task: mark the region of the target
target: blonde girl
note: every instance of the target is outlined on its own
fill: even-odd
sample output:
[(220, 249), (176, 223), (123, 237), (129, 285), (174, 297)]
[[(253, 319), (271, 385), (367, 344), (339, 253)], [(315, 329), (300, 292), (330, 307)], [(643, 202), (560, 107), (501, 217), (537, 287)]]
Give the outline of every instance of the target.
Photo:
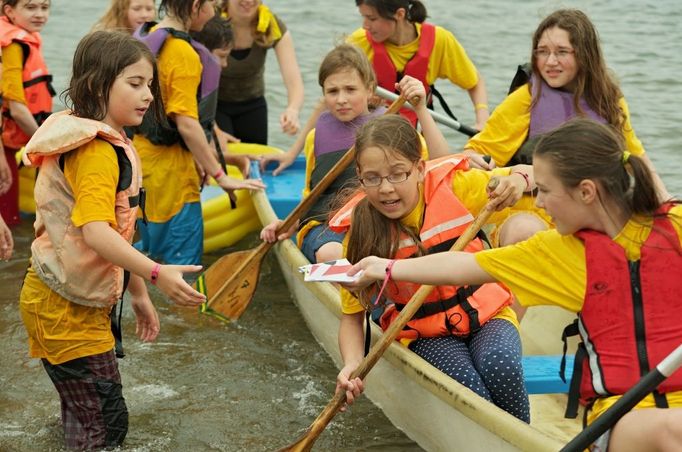
[(109, 8), (101, 18), (93, 25), (93, 30), (115, 30), (126, 31), (131, 34), (144, 23), (152, 21), (156, 17), (155, 0), (112, 0)]

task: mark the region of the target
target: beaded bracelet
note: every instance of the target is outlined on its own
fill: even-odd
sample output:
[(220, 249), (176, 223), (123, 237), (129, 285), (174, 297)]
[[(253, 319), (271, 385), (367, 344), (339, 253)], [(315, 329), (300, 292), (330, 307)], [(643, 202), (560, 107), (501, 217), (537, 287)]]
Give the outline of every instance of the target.
[(512, 174), (517, 174), (521, 175), (524, 179), (526, 183), (526, 189), (523, 191), (530, 191), (531, 186), (530, 185), (529, 175), (522, 172), (515, 172)]
[(474, 109), (477, 110), (481, 110), (483, 109), (488, 110), (488, 104), (482, 103), (477, 103), (474, 105)]

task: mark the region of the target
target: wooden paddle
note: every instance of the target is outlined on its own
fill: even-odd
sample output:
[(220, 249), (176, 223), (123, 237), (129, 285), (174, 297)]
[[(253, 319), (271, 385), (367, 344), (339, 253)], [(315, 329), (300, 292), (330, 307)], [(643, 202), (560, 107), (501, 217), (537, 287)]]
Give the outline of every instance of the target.
[[(418, 310), (434, 287), (430, 285), (423, 285), (417, 291), (375, 345), (371, 349), (369, 353), (355, 370), (351, 373), (350, 380), (358, 377), (363, 380), (377, 362)], [(303, 435), (294, 443), (279, 451), (305, 452), (310, 451), (315, 441), (346, 401), (346, 391), (337, 393)], [(475, 236), (496, 208), (491, 200), (484, 208), (477, 217), (451, 247), (450, 251), (461, 251)], [(498, 179), (492, 178), (488, 186), (492, 191), (497, 185)]]
[[(253, 250), (243, 251), (229, 254), (220, 258), (200, 276), (195, 287), (207, 296), (207, 302), (200, 311), (212, 314), (220, 318), (234, 320), (238, 319), (247, 307), (253, 296), (258, 282), (261, 264), (266, 253), (273, 247), (275, 243), (263, 242)], [(277, 230), (277, 235), (289, 230), (311, 207), (318, 198), (327, 188), (355, 159), (355, 148), (353, 145), (346, 153), (287, 217)], [(398, 112), (405, 102), (404, 97), (400, 97), (389, 106), (384, 114), (393, 114)]]

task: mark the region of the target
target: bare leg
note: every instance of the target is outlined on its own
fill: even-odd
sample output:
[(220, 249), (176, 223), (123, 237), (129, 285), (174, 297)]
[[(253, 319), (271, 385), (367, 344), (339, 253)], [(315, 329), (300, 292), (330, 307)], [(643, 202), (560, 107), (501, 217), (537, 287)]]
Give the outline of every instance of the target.
[(646, 409), (634, 410), (624, 416), (615, 426), (612, 431), (608, 451), (625, 452), (634, 451), (641, 452), (648, 451), (655, 452), (682, 451), (682, 408), (674, 408), (664, 409), (652, 408)]

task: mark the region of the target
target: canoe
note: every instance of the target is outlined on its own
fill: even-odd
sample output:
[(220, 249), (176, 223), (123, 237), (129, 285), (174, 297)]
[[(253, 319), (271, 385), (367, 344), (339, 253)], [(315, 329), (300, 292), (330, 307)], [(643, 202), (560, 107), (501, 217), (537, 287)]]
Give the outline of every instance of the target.
[[(237, 199), (236, 209), (231, 208), (227, 194), (211, 180), (212, 185), (205, 186), (201, 193), (202, 213), (204, 224), (204, 252), (209, 252), (235, 244), (249, 233), (260, 229), (261, 225), (247, 189), (236, 191)], [(35, 204), (33, 196), (33, 189), (35, 178), (35, 168), (23, 167), (19, 171), (19, 210), (25, 215), (35, 215)], [(244, 143), (234, 143), (229, 145), (230, 152), (240, 154), (250, 154), (255, 155), (268, 154), (282, 151), (274, 147)], [(228, 165), (228, 174), (232, 177), (241, 179), (242, 175), (238, 168)]]
[[(394, 425), (426, 450), (509, 451), (557, 451), (581, 430), (580, 420), (563, 419), (566, 398), (565, 394), (531, 394), (531, 425), (526, 424), (478, 396), (396, 342), (391, 345), (367, 377), (365, 394), (381, 409)], [(292, 241), (288, 240), (275, 245), (274, 251), (293, 299), (314, 336), (340, 369), (342, 363), (338, 347), (337, 336), (341, 314), (339, 291), (330, 283), (305, 283), (297, 268), (309, 263)], [(558, 369), (557, 354), (561, 353), (560, 332), (573, 317), (558, 308), (537, 307), (529, 310), (521, 323), (525, 354), (524, 363), (548, 358), (552, 378), (557, 379)], [(287, 195), (277, 191), (277, 187), (268, 186), (267, 192), (251, 195), (261, 223), (267, 224), (277, 217), (274, 207), (281, 211), (280, 201)], [(372, 324), (372, 343), (376, 342), (381, 334), (380, 327)], [(288, 176), (286, 171), (276, 179), (283, 180)], [(300, 432), (292, 432), (293, 439)], [(271, 182), (266, 176), (266, 185)]]

